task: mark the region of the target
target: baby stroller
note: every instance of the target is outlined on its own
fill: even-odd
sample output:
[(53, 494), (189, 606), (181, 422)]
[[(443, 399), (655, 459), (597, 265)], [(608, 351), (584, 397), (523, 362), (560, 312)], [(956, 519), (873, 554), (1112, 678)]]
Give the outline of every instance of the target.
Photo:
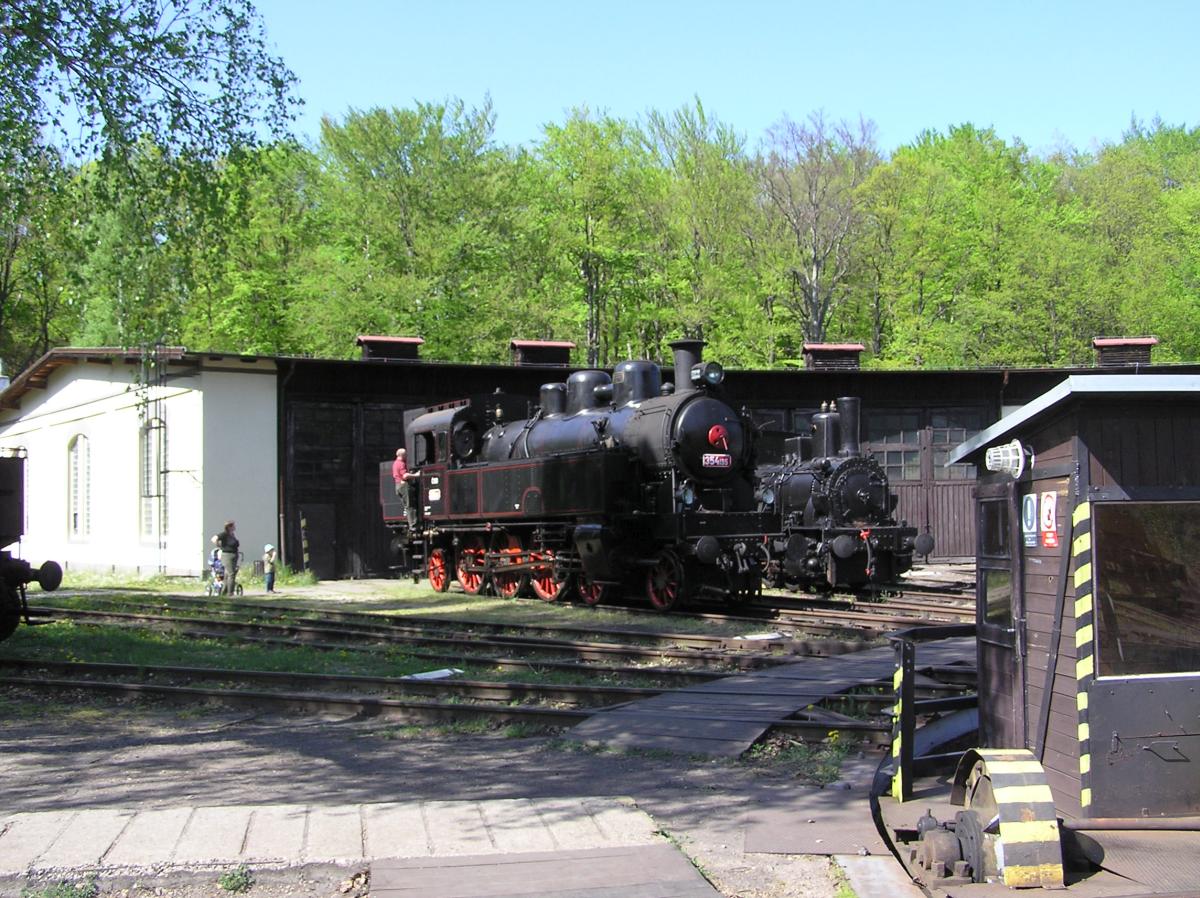
[[(209, 563), (211, 574), (205, 587), (205, 595), (214, 596), (222, 594), (224, 586), (225, 574), (225, 567), (220, 559), (220, 551), (215, 548), (210, 552)], [(240, 596), (244, 594), (244, 589), (241, 583), (235, 583), (234, 588), (235, 595)]]

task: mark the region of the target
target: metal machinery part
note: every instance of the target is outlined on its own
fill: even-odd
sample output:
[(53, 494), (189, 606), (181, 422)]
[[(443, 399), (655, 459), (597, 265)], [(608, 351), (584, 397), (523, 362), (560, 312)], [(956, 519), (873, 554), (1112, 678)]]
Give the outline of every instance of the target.
[(998, 881), (1012, 888), (1060, 888), (1064, 886), (1062, 852), (1057, 814), (1043, 767), (1027, 749), (975, 749), (965, 752), (955, 776), (951, 801), (967, 808), (957, 813), (953, 823), (941, 823), (927, 813), (918, 824), (920, 843), (913, 851), (913, 859), (936, 878), (952, 878), (976, 883)]

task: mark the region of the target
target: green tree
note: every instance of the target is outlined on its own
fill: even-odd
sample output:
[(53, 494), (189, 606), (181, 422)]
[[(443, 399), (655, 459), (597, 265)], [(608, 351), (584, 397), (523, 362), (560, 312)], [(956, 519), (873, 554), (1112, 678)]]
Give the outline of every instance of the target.
[(543, 195), (544, 209), (556, 248), (571, 273), (563, 278), (564, 292), (559, 302), (573, 303), (581, 310), (586, 344), (586, 363), (591, 366), (609, 364), (621, 355), (638, 354), (646, 347), (646, 317), (655, 315), (644, 274), (654, 248), (646, 211), (653, 203), (649, 198), (661, 185), (637, 129), (626, 122), (608, 117), (595, 118), (586, 110), (575, 110), (563, 126), (549, 125), (537, 152), (547, 167), (548, 191)]
[(822, 114), (816, 112), (803, 124), (786, 118), (770, 129), (765, 150), (759, 162), (764, 218), (760, 240), (774, 246), (762, 255), (771, 266), (772, 293), (797, 322), (805, 341), (823, 341), (834, 317), (848, 297), (857, 252), (864, 235), (864, 219), (858, 189), (879, 161), (871, 124), (861, 120), (857, 126), (827, 122)]

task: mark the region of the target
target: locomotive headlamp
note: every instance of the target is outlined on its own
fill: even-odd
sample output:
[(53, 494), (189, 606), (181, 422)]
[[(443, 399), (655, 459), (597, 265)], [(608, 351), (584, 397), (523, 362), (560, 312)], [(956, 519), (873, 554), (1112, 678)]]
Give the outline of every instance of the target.
[(770, 487), (763, 487), (759, 495), (762, 506), (774, 506), (776, 499), (776, 495), (774, 489)]
[(679, 489), (678, 495), (681, 502), (685, 507), (690, 507), (695, 504), (697, 497), (695, 485), (689, 481), (683, 484)]
[(716, 362), (708, 362), (693, 366), (691, 373), (691, 382), (697, 386), (703, 384), (714, 388), (723, 382), (725, 375), (723, 366)]

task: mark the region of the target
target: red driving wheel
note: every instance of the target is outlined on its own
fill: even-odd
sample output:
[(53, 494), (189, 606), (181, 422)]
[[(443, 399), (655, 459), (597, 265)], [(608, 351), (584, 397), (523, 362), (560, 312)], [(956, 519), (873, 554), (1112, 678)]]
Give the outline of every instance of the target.
[(482, 569), (485, 560), (482, 540), (477, 536), (467, 536), (462, 538), (457, 554), (456, 576), (463, 589), (469, 594), (477, 594), (481, 591), (484, 580), (484, 573)]
[(683, 566), (678, 556), (672, 551), (668, 549), (660, 552), (654, 564), (647, 573), (646, 584), (647, 597), (654, 608), (661, 611), (671, 610), (679, 603), (683, 595), (685, 582)]
[(537, 566), (531, 571), (531, 584), (533, 591), (538, 598), (547, 602), (553, 602), (563, 598), (568, 591), (570, 583), (570, 576), (556, 577), (554, 571), (554, 563), (557, 556), (553, 550), (547, 549), (541, 552), (533, 553), (532, 560)]
[(496, 551), (500, 558), (499, 565), (493, 576), (493, 582), (497, 594), (506, 598), (512, 598), (520, 592), (526, 581), (526, 574), (524, 570), (506, 570), (507, 566), (519, 564), (524, 560), (523, 550), (520, 538), (514, 534), (502, 534), (496, 537)]
[(441, 548), (435, 548), (430, 553), (427, 565), (427, 573), (430, 585), (436, 592), (444, 592), (448, 590), (450, 581), (449, 568), (446, 551)]

